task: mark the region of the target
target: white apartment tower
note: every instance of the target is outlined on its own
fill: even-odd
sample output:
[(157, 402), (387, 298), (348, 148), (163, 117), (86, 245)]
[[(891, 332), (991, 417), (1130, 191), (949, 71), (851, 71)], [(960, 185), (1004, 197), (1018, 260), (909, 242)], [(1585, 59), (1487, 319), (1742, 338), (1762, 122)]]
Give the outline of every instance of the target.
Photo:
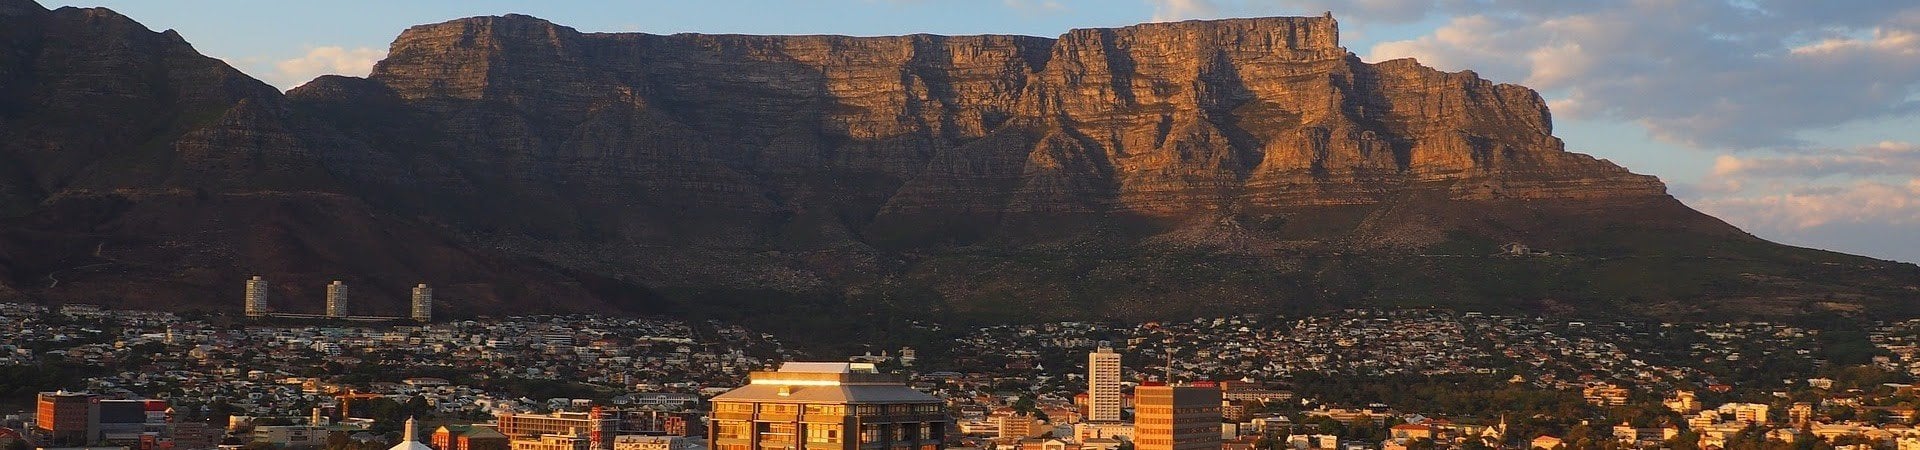
[(1114, 352), (1109, 344), (1103, 341), (1096, 351), (1089, 354), (1088, 395), (1088, 422), (1117, 422), (1121, 420), (1122, 401), (1121, 384), (1121, 356)]
[(254, 276), (246, 282), (245, 299), (245, 314), (249, 317), (262, 317), (271, 312), (268, 302), (269, 284), (262, 276)]
[(415, 286), (412, 293), (411, 312), (411, 316), (414, 320), (424, 323), (431, 322), (433, 295), (432, 289), (429, 285), (422, 283)]
[(343, 281), (335, 280), (327, 288), (327, 292), (325, 312), (327, 317), (334, 318), (341, 318), (348, 316), (348, 299), (349, 293), (348, 286)]

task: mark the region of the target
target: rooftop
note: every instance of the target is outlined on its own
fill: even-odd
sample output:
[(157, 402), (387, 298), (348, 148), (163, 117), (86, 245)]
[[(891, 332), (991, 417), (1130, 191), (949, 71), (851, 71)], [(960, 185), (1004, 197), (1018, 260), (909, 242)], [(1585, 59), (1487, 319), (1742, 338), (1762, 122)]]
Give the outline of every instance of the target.
[(715, 397), (714, 401), (765, 402), (787, 403), (872, 404), (939, 403), (939, 399), (908, 387), (902, 379), (892, 374), (877, 373), (872, 364), (828, 362), (787, 362), (777, 371), (752, 372), (749, 384)]
[(871, 363), (833, 362), (785, 362), (776, 372), (786, 373), (877, 373), (875, 366)]

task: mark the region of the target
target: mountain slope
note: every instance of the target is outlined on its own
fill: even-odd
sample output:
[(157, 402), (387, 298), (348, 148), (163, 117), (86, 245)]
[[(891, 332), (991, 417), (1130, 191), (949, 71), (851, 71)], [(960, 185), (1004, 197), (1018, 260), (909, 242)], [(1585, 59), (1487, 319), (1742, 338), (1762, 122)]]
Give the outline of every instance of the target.
[[(14, 211), (0, 255), (17, 297), (126, 303), (105, 293), (153, 290), (152, 302), (238, 308), (237, 279), (254, 272), (313, 286), (328, 277), (363, 277), (393, 293), (415, 281), (474, 287), (448, 296), (467, 313), (504, 312), (526, 307), (615, 308), (761, 320), (792, 328), (824, 328), (865, 317), (1019, 320), (1079, 317), (1142, 318), (1373, 305), (1638, 314), (1677, 318), (1733, 312), (1761, 316), (1883, 308), (1910, 315), (1920, 271), (1907, 265), (1767, 243), (1678, 203), (1657, 180), (1563, 148), (1542, 98), (1525, 88), (1427, 68), (1407, 59), (1366, 64), (1338, 45), (1338, 25), (1329, 17), (1195, 21), (1072, 31), (1058, 38), (919, 35), (888, 37), (600, 34), (517, 15), (462, 19), (406, 29), (368, 78), (325, 76), (282, 96), (164, 34), (127, 24), (105, 29), (71, 26), (98, 11), (9, 7), (4, 77), (0, 113), (1, 157), (26, 161), (26, 169), (0, 173), (0, 211)], [(119, 117), (116, 104), (88, 104), (60, 82), (129, 87), (153, 118)], [(136, 55), (67, 52), (89, 33), (153, 42)], [(139, 283), (101, 274), (50, 286), (52, 278), (95, 272), (104, 257), (146, 271)], [(1551, 253), (1495, 256), (1509, 242)]]
[(428, 280), (458, 299), (452, 310), (471, 313), (507, 310), (532, 295), (565, 298), (540, 309), (577, 310), (606, 308), (608, 302), (639, 306), (650, 298), (644, 289), (578, 280), (561, 270), (478, 249), (426, 221), (374, 208), (343, 190), (347, 182), (335, 171), (379, 156), (320, 122), (296, 116), (278, 91), (194, 50), (174, 32), (156, 33), (109, 10), (68, 8), (48, 11), (31, 2), (0, 1), (0, 80), (0, 159), (6, 167), (0, 186), (0, 266), (7, 276), (0, 297), (182, 309), (233, 309), (241, 280), (259, 273), (276, 282), (275, 307), (290, 311), (317, 311), (325, 282), (341, 278), (359, 287), (360, 313), (400, 315), (407, 290), (415, 283)]

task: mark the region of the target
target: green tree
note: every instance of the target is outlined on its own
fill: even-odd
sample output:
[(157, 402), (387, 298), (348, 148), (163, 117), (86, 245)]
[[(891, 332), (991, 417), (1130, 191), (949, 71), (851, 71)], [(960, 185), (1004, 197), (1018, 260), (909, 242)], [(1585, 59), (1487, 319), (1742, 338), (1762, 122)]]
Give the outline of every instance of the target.
[(1668, 447), (1674, 450), (1698, 450), (1700, 437), (1699, 435), (1691, 430), (1685, 430), (1666, 442)]
[(1011, 405), (1016, 412), (1022, 413), (1030, 415), (1037, 411), (1036, 402), (1030, 395), (1023, 394)]
[(217, 400), (208, 405), (207, 419), (215, 425), (224, 426), (230, 421), (230, 417), (234, 411), (233, 405), (224, 400)]

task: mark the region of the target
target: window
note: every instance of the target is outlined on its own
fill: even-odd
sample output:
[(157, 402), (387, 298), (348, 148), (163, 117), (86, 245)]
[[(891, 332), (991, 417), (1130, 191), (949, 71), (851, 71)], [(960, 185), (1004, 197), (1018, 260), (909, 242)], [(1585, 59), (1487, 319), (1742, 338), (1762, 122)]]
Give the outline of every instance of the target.
[(749, 423), (742, 421), (720, 421), (717, 427), (716, 435), (718, 439), (747, 439), (750, 437), (749, 430)]
[(878, 443), (882, 442), (881, 431), (877, 425), (862, 425), (860, 429), (861, 433), (860, 443), (865, 444)]
[(844, 416), (846, 411), (844, 406), (840, 405), (806, 405), (804, 408), (804, 414), (809, 415), (817, 415)]
[(760, 440), (764, 443), (775, 443), (790, 444), (794, 442), (796, 430), (795, 424), (791, 423), (762, 423), (759, 425), (760, 431)]
[(760, 413), (764, 415), (775, 415), (790, 416), (799, 413), (798, 405), (786, 404), (760, 404)]
[(807, 443), (841, 443), (841, 437), (842, 427), (838, 425), (809, 425), (807, 428)]
[(754, 410), (754, 405), (746, 403), (715, 403), (715, 411), (723, 413), (752, 413)]

